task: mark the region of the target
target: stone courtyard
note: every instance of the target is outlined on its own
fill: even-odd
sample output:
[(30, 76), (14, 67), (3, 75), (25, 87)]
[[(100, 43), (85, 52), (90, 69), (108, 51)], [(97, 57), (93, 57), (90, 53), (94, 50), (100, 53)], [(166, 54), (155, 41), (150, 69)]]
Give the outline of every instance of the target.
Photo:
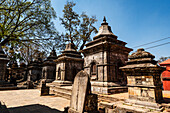
[(16, 90), (0, 91), (0, 100), (5, 103), (5, 104), (9, 109), (10, 113), (44, 113), (61, 113), (59, 112), (64, 111), (64, 107), (69, 106), (69, 100), (63, 98), (50, 95), (48, 96), (40, 96), (40, 90), (38, 89), (30, 89), (28, 90)]
[[(69, 106), (70, 102), (70, 100), (60, 97), (59, 97), (52, 95), (44, 96), (40, 96), (40, 90), (38, 89), (30, 89), (28, 90), (16, 90), (0, 91), (0, 100), (5, 103), (5, 105), (9, 108), (9, 112), (12, 113), (61, 113), (63, 110), (64, 112), (64, 107)], [(127, 99), (128, 97), (128, 93), (120, 93), (118, 94), (106, 95), (102, 95), (112, 98), (119, 98), (120, 100)], [(170, 101), (170, 91), (163, 91), (163, 97), (166, 98)]]

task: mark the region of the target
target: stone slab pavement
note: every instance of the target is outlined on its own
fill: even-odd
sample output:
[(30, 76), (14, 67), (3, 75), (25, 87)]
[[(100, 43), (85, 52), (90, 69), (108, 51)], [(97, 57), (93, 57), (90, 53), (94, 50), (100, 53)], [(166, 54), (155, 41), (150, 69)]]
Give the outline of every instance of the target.
[(61, 113), (59, 112), (64, 111), (64, 107), (65, 107), (69, 106), (70, 102), (69, 100), (60, 97), (52, 96), (54, 95), (44, 96), (40, 96), (40, 90), (38, 89), (27, 89), (25, 90), (16, 90), (0, 91), (0, 101), (5, 103), (5, 104), (9, 109), (10, 113)]
[[(9, 109), (10, 113), (61, 113), (61, 111), (64, 111), (64, 107), (66, 107), (70, 105), (70, 100), (65, 99), (60, 97), (52, 96), (54, 95), (44, 96), (40, 96), (40, 90), (38, 89), (26, 89), (24, 90), (12, 90), (0, 91), (0, 101), (5, 103), (5, 104)], [(128, 97), (128, 93), (118, 93), (120, 94), (103, 95), (105, 96), (117, 98), (122, 99), (127, 99)], [(163, 97), (166, 98), (170, 99), (170, 91), (163, 91)], [(168, 105), (170, 104), (168, 103), (167, 103)]]

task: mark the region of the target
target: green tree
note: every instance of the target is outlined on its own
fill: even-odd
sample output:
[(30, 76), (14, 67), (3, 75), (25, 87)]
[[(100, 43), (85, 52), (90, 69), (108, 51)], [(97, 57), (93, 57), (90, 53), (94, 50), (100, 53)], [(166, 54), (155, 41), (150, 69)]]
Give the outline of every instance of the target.
[(64, 27), (66, 31), (66, 32), (63, 36), (64, 42), (68, 42), (75, 43), (73, 44), (77, 47), (74, 48), (79, 48), (81, 50), (83, 49), (87, 41), (90, 41), (90, 36), (94, 31), (96, 34), (97, 30), (94, 26), (94, 23), (97, 21), (95, 16), (90, 17), (84, 12), (80, 15), (76, 13), (73, 9), (73, 8), (76, 4), (73, 2), (69, 2), (67, 1), (66, 5), (64, 7), (63, 13), (64, 13), (62, 18), (60, 18), (61, 22), (61, 23)]
[[(9, 48), (13, 48), (15, 50), (15, 54), (19, 52), (17, 48), (25, 48), (21, 46), (29, 47), (27, 46), (29, 45), (33, 45), (33, 44), (37, 45), (41, 45), (41, 47), (44, 47), (48, 45), (51, 45), (51, 40), (54, 40), (53, 37), (58, 38), (56, 30), (52, 21), (53, 18), (56, 18), (56, 14), (54, 10), (51, 5), (51, 1), (49, 0), (1, 0), (0, 3), (0, 44), (9, 50)], [(40, 48), (41, 52), (42, 51), (41, 49), (43, 48)]]
[(91, 41), (91, 38), (90, 37), (93, 32), (96, 33), (97, 33), (97, 30), (93, 24), (96, 22), (97, 22), (97, 20), (95, 16), (89, 17), (87, 16), (89, 15), (87, 15), (83, 12), (81, 15), (82, 20), (80, 25), (79, 34), (79, 38), (82, 42), (80, 46), (80, 49), (81, 51), (84, 47), (86, 43), (86, 42)]
[(74, 10), (73, 12), (73, 8), (76, 4), (72, 2), (68, 2), (67, 0), (67, 3), (64, 7), (63, 14), (64, 12), (63, 16), (64, 17), (59, 19), (62, 21), (61, 23), (64, 27), (66, 30), (66, 32), (64, 38), (66, 38), (66, 39), (71, 41), (72, 44), (73, 42), (77, 36), (77, 28), (79, 24), (80, 20), (79, 21), (79, 16)]
[(170, 59), (170, 57), (160, 57), (158, 61), (158, 63), (160, 63), (168, 59)]

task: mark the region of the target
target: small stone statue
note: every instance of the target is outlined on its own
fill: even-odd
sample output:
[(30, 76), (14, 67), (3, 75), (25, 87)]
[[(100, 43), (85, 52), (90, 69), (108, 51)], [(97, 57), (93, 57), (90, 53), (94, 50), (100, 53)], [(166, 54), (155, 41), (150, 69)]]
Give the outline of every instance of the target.
[(49, 95), (49, 87), (46, 86), (46, 80), (44, 79), (42, 80), (41, 81), (41, 94), (40, 95), (42, 96)]

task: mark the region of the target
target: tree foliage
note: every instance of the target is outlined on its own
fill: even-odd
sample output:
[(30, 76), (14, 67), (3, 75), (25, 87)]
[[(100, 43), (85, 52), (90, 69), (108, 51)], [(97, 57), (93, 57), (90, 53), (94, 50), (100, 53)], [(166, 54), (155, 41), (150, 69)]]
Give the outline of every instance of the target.
[(160, 57), (158, 61), (158, 63), (160, 63), (168, 59), (170, 59), (170, 57)]
[(94, 23), (97, 22), (96, 17), (94, 16), (90, 17), (84, 12), (80, 15), (76, 13), (73, 9), (73, 8), (76, 4), (73, 2), (67, 2), (65, 6), (64, 5), (63, 16), (61, 19), (60, 17), (61, 23), (64, 27), (66, 31), (65, 35), (64, 33), (63, 35), (65, 42), (69, 42), (74, 43), (75, 46), (81, 50), (83, 49), (87, 41), (90, 41), (90, 36), (93, 32), (96, 33), (97, 31), (98, 30), (94, 27)]
[(63, 14), (64, 12), (63, 16), (64, 17), (59, 19), (62, 21), (61, 23), (64, 27), (66, 30), (65, 38), (66, 38), (71, 41), (72, 44), (77, 35), (77, 28), (79, 24), (80, 20), (79, 21), (79, 16), (74, 10), (73, 12), (73, 8), (76, 4), (72, 2), (67, 2), (67, 3), (64, 7)]
[(14, 53), (18, 54), (19, 50), (23, 48), (26, 48), (31, 47), (27, 45), (33, 45), (32, 47), (36, 46), (40, 46), (38, 51), (42, 51), (42, 47), (50, 46), (53, 41), (50, 40), (54, 40), (54, 36), (56, 39), (58, 34), (57, 34), (56, 30), (52, 21), (53, 18), (56, 18), (56, 14), (54, 10), (51, 6), (51, 1), (49, 0), (1, 0), (0, 3), (0, 44), (10, 51), (11, 47), (14, 51)]
[(98, 21), (96, 19), (96, 18), (97, 17), (93, 16), (91, 18), (83, 12), (81, 15), (82, 21), (80, 25), (79, 33), (80, 41), (82, 41), (82, 43), (80, 47), (80, 49), (81, 51), (84, 47), (86, 43), (86, 42), (91, 41), (91, 38), (90, 37), (93, 32), (96, 33), (97, 33), (97, 30), (93, 24)]

